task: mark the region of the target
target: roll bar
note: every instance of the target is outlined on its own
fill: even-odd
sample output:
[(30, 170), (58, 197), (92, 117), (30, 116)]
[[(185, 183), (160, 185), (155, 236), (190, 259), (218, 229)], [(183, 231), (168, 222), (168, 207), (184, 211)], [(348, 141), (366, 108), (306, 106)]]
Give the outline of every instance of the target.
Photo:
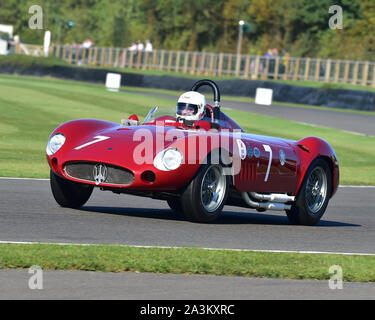
[(215, 82), (211, 80), (207, 79), (203, 79), (198, 81), (192, 86), (191, 91), (198, 91), (199, 88), (203, 86), (208, 86), (213, 90), (214, 98), (214, 123), (215, 121), (216, 126), (218, 126), (220, 118), (220, 92), (219, 88)]

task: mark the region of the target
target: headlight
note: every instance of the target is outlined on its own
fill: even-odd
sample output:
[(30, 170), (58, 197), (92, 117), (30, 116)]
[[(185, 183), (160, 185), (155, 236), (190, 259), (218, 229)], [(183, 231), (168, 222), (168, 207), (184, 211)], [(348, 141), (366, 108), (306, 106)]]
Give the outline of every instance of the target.
[(66, 139), (64, 135), (60, 133), (56, 133), (58, 134), (53, 135), (48, 142), (46, 150), (47, 154), (48, 155), (50, 156), (57, 152), (63, 145), (64, 144)]
[(182, 163), (183, 161), (183, 157), (182, 152), (175, 148), (169, 148), (167, 149), (162, 151), (158, 153), (154, 160), (154, 166), (158, 169), (164, 171), (169, 171), (177, 169)]

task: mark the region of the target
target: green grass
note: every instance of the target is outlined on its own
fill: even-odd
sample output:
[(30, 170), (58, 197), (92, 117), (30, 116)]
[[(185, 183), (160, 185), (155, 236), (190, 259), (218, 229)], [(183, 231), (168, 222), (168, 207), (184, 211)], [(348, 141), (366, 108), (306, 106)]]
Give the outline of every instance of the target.
[[(50, 78), (43, 78), (0, 75), (0, 176), (47, 178), (49, 171), (45, 156), (45, 147), (50, 134), (60, 123), (79, 118), (89, 118), (100, 119), (118, 122), (133, 113), (137, 113), (142, 120), (150, 108), (157, 105), (175, 108), (176, 99), (158, 98), (129, 92), (129, 87), (125, 92), (115, 93), (106, 91), (103, 85), (58, 80)], [(235, 110), (226, 110), (226, 113), (242, 125), (246, 132), (298, 140), (308, 136), (319, 136), (331, 144), (337, 153), (341, 167), (341, 184), (356, 184), (375, 185), (375, 138), (355, 135), (337, 130), (315, 127), (277, 118), (264, 116)]]
[[(3, 65), (8, 65), (17, 66), (24, 70), (32, 66), (43, 66), (47, 67), (58, 66), (71, 66), (79, 68), (103, 69), (121, 72), (161, 76), (171, 76), (194, 79), (198, 80), (206, 76), (198, 75), (194, 75), (171, 71), (171, 72), (156, 70), (142, 70), (131, 68), (125, 68), (105, 66), (90, 66), (86, 65), (82, 66), (78, 66), (74, 64), (70, 64), (60, 59), (52, 57), (45, 58), (43, 57), (34, 57), (23, 55), (10, 55), (6, 56), (0, 56), (0, 67)], [(280, 80), (266, 79), (266, 81), (274, 82), (298, 86), (326, 89), (337, 89), (358, 90), (375, 92), (375, 88), (374, 87), (358, 85), (337, 83), (326, 83), (318, 81), (310, 81), (300, 80), (296, 81), (292, 80)], [(239, 77), (223, 75), (225, 76), (210, 76), (210, 79), (215, 80), (223, 80), (238, 79)]]
[(228, 276), (236, 276), (270, 278), (297, 279), (328, 280), (330, 277), (329, 268), (334, 265), (338, 265), (342, 268), (344, 281), (368, 282), (375, 282), (375, 256), (352, 256), (325, 254), (277, 253), (227, 250), (211, 250), (196, 248), (146, 248), (112, 245), (94, 245), (90, 246), (74, 245), (32, 244), (0, 244), (0, 269), (13, 268), (28, 268), (34, 265), (38, 265), (44, 270), (77, 270), (111, 272), (142, 272), (188, 274), (198, 274)]

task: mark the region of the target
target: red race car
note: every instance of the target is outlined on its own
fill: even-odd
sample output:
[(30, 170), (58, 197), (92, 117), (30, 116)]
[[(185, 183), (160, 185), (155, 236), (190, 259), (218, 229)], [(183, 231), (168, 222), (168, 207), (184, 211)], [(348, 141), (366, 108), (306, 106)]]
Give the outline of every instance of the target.
[[(220, 110), (220, 94), (218, 86), (212, 80), (200, 80), (178, 99), (176, 111), (170, 112), (158, 107), (153, 107), (141, 125), (136, 114), (122, 120), (121, 124), (106, 121), (81, 119), (68, 122), (55, 129), (49, 139), (47, 147), (47, 159), (50, 166), (50, 178), (52, 193), (58, 204), (64, 207), (79, 208), (85, 204), (95, 187), (117, 193), (123, 193), (165, 200), (173, 210), (183, 213), (189, 221), (210, 222), (217, 218), (225, 205), (246, 207), (262, 212), (268, 210), (285, 211), (292, 224), (314, 225), (318, 222), (326, 210), (330, 198), (336, 193), (339, 182), (339, 170), (338, 161), (334, 151), (326, 141), (315, 137), (308, 137), (298, 141), (294, 141), (245, 133), (242, 128)], [(211, 87), (214, 95), (214, 106), (208, 105), (198, 89), (203, 86)]]

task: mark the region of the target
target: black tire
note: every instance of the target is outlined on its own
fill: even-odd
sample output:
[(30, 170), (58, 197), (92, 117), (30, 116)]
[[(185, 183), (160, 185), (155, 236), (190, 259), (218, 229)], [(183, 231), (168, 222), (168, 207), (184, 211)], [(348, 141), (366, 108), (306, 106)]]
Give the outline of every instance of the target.
[[(201, 222), (205, 223), (214, 221), (221, 213), (227, 199), (229, 186), (229, 177), (222, 174), (223, 167), (219, 164), (207, 164), (202, 166), (195, 177), (190, 183), (181, 196), (181, 203), (184, 215), (189, 221), (196, 222)], [(211, 175), (212, 171), (214, 175), (218, 176), (218, 172), (221, 172), (221, 177), (218, 181), (218, 186), (212, 187), (215, 181), (205, 188), (204, 185), (208, 179), (208, 175)], [(207, 199), (209, 204), (212, 203), (212, 210), (207, 203), (205, 206), (203, 198)], [(219, 195), (216, 202), (213, 200), (217, 195), (218, 193)], [(212, 188), (216, 188), (214, 192), (212, 192)], [(203, 193), (201, 189), (205, 189)]]
[[(325, 160), (318, 158), (313, 161), (306, 173), (295, 203), (292, 206), (291, 210), (287, 210), (287, 217), (292, 224), (301, 225), (307, 225), (311, 226), (317, 224), (325, 212), (332, 192), (332, 173), (328, 164)], [(319, 188), (319, 184), (314, 188), (311, 183), (311, 182), (316, 180), (321, 174), (322, 184)], [(321, 195), (324, 183), (325, 192), (323, 190), (324, 197)], [(314, 195), (314, 193), (319, 193), (319, 195)], [(313, 201), (315, 196), (315, 202)]]
[(180, 199), (168, 199), (167, 202), (170, 208), (177, 213), (182, 213), (183, 211), (181, 201)]
[(62, 207), (74, 208), (76, 209), (81, 207), (87, 202), (91, 195), (93, 190), (93, 186), (70, 181), (61, 177), (57, 175), (51, 170), (50, 173), (50, 182), (52, 193), (57, 203)]

